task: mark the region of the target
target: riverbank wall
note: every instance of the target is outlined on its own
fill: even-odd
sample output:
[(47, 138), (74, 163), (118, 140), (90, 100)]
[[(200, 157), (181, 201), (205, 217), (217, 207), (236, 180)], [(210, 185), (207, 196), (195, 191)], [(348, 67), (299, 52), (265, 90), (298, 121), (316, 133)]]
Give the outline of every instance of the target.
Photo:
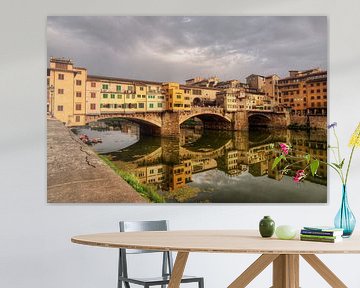
[(83, 143), (67, 128), (59, 120), (47, 119), (47, 160), (48, 164), (47, 175), (47, 199), (48, 203), (142, 203), (149, 202), (145, 199), (120, 177), (105, 163), (100, 159), (96, 153)]
[(327, 116), (325, 115), (313, 115), (303, 116), (295, 115), (291, 115), (290, 118), (290, 128), (314, 129), (327, 129)]

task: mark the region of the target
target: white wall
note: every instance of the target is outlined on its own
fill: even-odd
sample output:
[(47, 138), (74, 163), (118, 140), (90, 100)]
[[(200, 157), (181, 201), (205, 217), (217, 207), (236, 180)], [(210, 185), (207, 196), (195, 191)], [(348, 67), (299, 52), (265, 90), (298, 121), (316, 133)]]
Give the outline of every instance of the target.
[[(330, 121), (338, 121), (340, 137), (344, 146), (359, 119), (360, 95), (359, 91), (360, 71), (360, 43), (359, 38), (360, 16), (360, 2), (356, 0), (303, 0), (293, 1), (285, 0), (259, 1), (226, 0), (220, 1), (167, 0), (139, 1), (102, 0), (95, 4), (88, 0), (32, 1), (9, 0), (0, 7), (0, 69), (1, 96), (0, 121), (1, 125), (0, 148), (0, 287), (17, 288), (116, 287), (116, 250), (74, 245), (70, 243), (70, 237), (77, 234), (117, 230), (117, 221), (121, 219), (170, 219), (173, 229), (222, 229), (257, 228), (258, 220), (264, 215), (272, 215), (278, 224), (289, 223), (299, 227), (305, 223), (331, 223), (339, 205), (340, 197), (340, 184), (334, 173), (330, 173), (329, 205), (162, 205), (51, 205), (46, 203), (46, 142), (45, 103), (46, 48), (45, 29), (47, 15), (123, 14), (144, 15), (329, 15), (329, 52)], [(205, 276), (207, 288), (225, 288), (256, 256), (250, 255), (192, 254), (186, 272)], [(357, 274), (360, 255), (321, 256), (350, 287), (360, 287), (360, 279)], [(360, 172), (360, 151), (357, 152), (349, 185), (350, 199), (355, 215), (360, 219), (360, 185), (357, 178)], [(328, 287), (303, 261), (301, 271), (301, 287)], [(268, 268), (250, 287), (270, 287), (270, 272)], [(155, 271), (149, 262), (134, 260), (139, 269)]]

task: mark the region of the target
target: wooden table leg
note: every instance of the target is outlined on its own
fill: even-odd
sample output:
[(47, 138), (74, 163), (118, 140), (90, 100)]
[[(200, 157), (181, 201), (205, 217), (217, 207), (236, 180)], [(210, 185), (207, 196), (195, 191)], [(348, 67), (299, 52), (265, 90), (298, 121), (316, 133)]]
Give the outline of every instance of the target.
[(338, 288), (346, 288), (347, 286), (329, 269), (316, 255), (312, 254), (302, 254), (301, 256), (317, 271), (319, 275), (323, 277), (323, 278), (331, 287)]
[(179, 288), (186, 264), (188, 258), (189, 252), (178, 252), (176, 258), (173, 269), (168, 287), (169, 288)]
[(274, 260), (273, 265), (273, 288), (299, 288), (299, 255), (287, 254), (281, 254), (278, 258)]
[(239, 277), (228, 286), (228, 288), (243, 288), (245, 287), (257, 276), (271, 263), (280, 255), (277, 254), (263, 254), (244, 271)]

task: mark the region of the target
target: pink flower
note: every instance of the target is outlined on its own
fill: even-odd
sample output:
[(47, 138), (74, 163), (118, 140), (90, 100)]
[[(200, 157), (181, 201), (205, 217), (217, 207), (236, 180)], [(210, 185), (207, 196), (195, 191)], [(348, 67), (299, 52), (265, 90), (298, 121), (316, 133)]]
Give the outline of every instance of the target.
[(280, 143), (279, 145), (280, 145), (282, 151), (286, 156), (289, 152), (289, 146), (288, 145), (284, 143)]
[(293, 178), (293, 181), (297, 183), (298, 183), (304, 180), (306, 176), (305, 172), (303, 171), (305, 170), (298, 170)]

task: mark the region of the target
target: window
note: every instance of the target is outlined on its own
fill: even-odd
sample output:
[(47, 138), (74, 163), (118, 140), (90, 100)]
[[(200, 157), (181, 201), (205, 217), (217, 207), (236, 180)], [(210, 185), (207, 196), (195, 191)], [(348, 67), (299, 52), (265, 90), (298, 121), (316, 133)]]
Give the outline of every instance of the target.
[(90, 92), (91, 98), (96, 98), (96, 93), (95, 92), (91, 92), (91, 94)]
[(320, 89), (317, 89), (317, 93), (320, 93)]
[(137, 95), (137, 98), (141, 98), (141, 95)]
[(130, 95), (128, 93), (126, 96), (126, 99), (129, 99), (130, 97)]
[(57, 106), (57, 111), (63, 111), (63, 107), (64, 106), (61, 105)]
[(111, 94), (111, 99), (115, 99), (115, 94)]
[(58, 80), (64, 80), (64, 74), (58, 74)]
[(64, 94), (64, 89), (58, 89), (58, 94)]
[(96, 87), (96, 82), (91, 82), (91, 87)]
[(140, 91), (143, 91), (144, 89), (144, 87), (140, 87)]
[(55, 68), (59, 69), (63, 69), (67, 70), (67, 64), (61, 63), (56, 63), (55, 66)]
[(144, 108), (144, 103), (139, 103), (139, 108)]
[(82, 86), (82, 81), (80, 80), (76, 80), (76, 85), (80, 86), (81, 84)]
[(152, 103), (150, 103), (149, 106), (149, 108), (154, 108), (154, 104)]
[(103, 98), (106, 99), (108, 98), (108, 94), (103, 94)]
[(314, 93), (314, 90), (311, 90), (311, 93)]
[(158, 108), (162, 108), (162, 103), (158, 103), (157, 107), (158, 105)]
[(93, 110), (97, 109), (96, 108), (96, 104), (95, 103), (91, 103), (90, 105), (90, 109)]
[(132, 99), (135, 99), (135, 94), (133, 94), (132, 97)]
[(132, 86), (128, 86), (128, 90), (132, 91)]
[(75, 118), (75, 122), (80, 122), (80, 116), (76, 116)]
[(177, 95), (177, 99), (181, 99), (181, 95)]
[(116, 87), (116, 91), (121, 91), (121, 85), (117, 85)]
[(107, 90), (108, 90), (108, 84), (103, 84), (102, 87), (102, 89)]
[(122, 99), (122, 95), (118, 94), (117, 97), (118, 99)]
[(81, 110), (81, 104), (79, 103), (78, 102), (75, 106), (75, 110)]
[(81, 92), (77, 91), (76, 93), (76, 97), (81, 97)]

